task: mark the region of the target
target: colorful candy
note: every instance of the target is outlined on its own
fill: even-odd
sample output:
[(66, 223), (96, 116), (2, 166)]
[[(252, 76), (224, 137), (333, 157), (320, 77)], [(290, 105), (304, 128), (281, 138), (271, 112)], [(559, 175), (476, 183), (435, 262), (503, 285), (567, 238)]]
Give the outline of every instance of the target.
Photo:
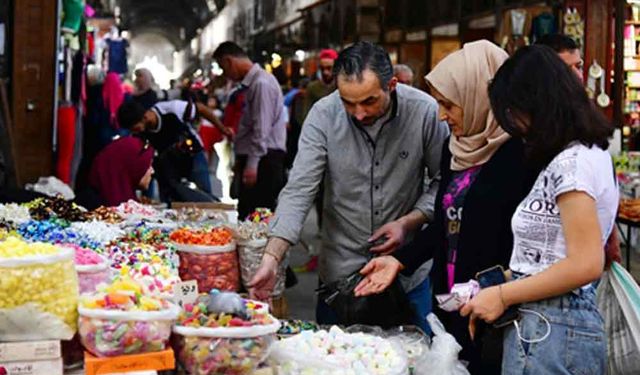
[(178, 360), (190, 374), (217, 374), (230, 375), (251, 374), (267, 356), (269, 348), (275, 340), (275, 333), (279, 326), (277, 320), (265, 312), (261, 304), (246, 300), (244, 301), (248, 318), (243, 320), (240, 316), (208, 311), (206, 302), (207, 296), (200, 296), (197, 302), (193, 305), (186, 305), (174, 330), (176, 334), (176, 344)]
[(44, 242), (56, 244), (69, 243), (75, 244), (83, 247), (94, 248), (100, 247), (100, 244), (87, 236), (76, 232), (69, 227), (69, 223), (63, 220), (54, 219), (43, 221), (30, 221), (22, 224), (18, 229), (18, 233), (26, 240), (34, 242)]
[(124, 278), (114, 281), (111, 285), (99, 287), (99, 291), (95, 294), (81, 297), (79, 331), (83, 345), (95, 355), (103, 357), (158, 351), (164, 350), (170, 335), (172, 326), (179, 312), (177, 308), (164, 300), (144, 295), (142, 286), (131, 279)]
[(179, 276), (183, 281), (192, 280), (196, 280), (200, 291), (207, 292), (213, 289), (228, 291), (236, 291), (239, 289), (240, 279), (237, 254), (233, 246), (230, 251), (205, 253), (203, 252), (191, 252), (182, 250), (178, 251), (180, 261), (179, 268)]
[(169, 242), (169, 231), (163, 229), (150, 227), (144, 223), (140, 223), (133, 229), (128, 231), (126, 235), (119, 239), (122, 241), (129, 242), (141, 243), (149, 245), (158, 245), (165, 244)]
[(95, 292), (99, 284), (108, 283), (111, 279), (111, 274), (108, 261), (93, 251), (73, 244), (66, 244), (65, 247), (72, 248), (75, 252), (75, 263), (78, 276), (80, 294)]
[(142, 286), (144, 294), (158, 297), (169, 298), (173, 295), (173, 286), (181, 281), (176, 270), (161, 263), (152, 263), (150, 264), (137, 264), (132, 267), (126, 265), (121, 268), (119, 275), (116, 276), (116, 279), (124, 277), (133, 279)]
[(29, 209), (31, 217), (36, 220), (46, 220), (52, 218), (57, 218), (72, 221), (84, 221), (87, 217), (87, 213), (82, 208), (71, 201), (64, 200), (63, 198), (57, 197), (53, 198), (38, 198), (24, 205)]
[(141, 204), (133, 200), (130, 200), (121, 204), (115, 208), (116, 212), (122, 216), (156, 217), (161, 214), (155, 209), (153, 207)]
[(293, 335), (298, 334), (304, 331), (318, 331), (318, 325), (312, 322), (300, 320), (281, 320), (281, 326), (277, 333), (280, 335)]
[(193, 229), (183, 228), (173, 231), (170, 236), (170, 240), (178, 244), (191, 245), (216, 246), (223, 246), (232, 242), (233, 238), (233, 234), (228, 228), (222, 227), (216, 227), (218, 228), (206, 229)]
[[(48, 244), (38, 243), (28, 243), (11, 237), (0, 243), (0, 309), (6, 309), (5, 313), (11, 317), (11, 309), (32, 305), (38, 312), (52, 314), (47, 317), (41, 316), (31, 316), (34, 321), (59, 318), (65, 328), (65, 332), (60, 332), (55, 335), (35, 324), (28, 327), (22, 325), (14, 327), (9, 324), (2, 329), (0, 340), (11, 340), (22, 339), (26, 340), (41, 339), (70, 339), (75, 331), (77, 323), (78, 282), (73, 263), (73, 251)], [(21, 311), (19, 319), (29, 319)]]
[(119, 215), (115, 208), (111, 207), (107, 207), (101, 206), (96, 209), (88, 214), (89, 219), (102, 221), (107, 223), (114, 224), (120, 223), (124, 220), (122, 216)]
[(269, 220), (273, 215), (272, 211), (270, 209), (266, 208), (257, 208), (253, 213), (249, 214), (245, 220), (257, 223), (260, 222), (268, 222)]

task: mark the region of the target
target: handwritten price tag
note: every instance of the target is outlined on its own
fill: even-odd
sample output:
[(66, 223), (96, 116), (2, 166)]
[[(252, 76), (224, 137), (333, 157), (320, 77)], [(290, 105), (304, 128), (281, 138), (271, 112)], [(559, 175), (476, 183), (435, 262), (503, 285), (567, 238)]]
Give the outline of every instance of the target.
[(196, 280), (187, 281), (175, 284), (173, 288), (175, 302), (182, 308), (185, 304), (190, 304), (194, 303), (197, 299), (198, 295), (198, 286)]

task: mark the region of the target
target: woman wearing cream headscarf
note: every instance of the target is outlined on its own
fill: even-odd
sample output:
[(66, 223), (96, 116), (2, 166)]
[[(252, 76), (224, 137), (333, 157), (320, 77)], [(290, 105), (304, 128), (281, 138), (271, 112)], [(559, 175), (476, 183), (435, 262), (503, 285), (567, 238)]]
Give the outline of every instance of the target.
[[(496, 122), (490, 108), (487, 89), (489, 81), (508, 56), (504, 51), (486, 40), (467, 44), (441, 61), (426, 78), (432, 94), (439, 104), (441, 120), (448, 123), (452, 134), (443, 150), (441, 165), (441, 180), (435, 203), (434, 219), (429, 226), (418, 234), (411, 243), (389, 256), (375, 258), (360, 271), (367, 276), (356, 289), (357, 296), (378, 293), (388, 287), (399, 272), (410, 273), (426, 260), (433, 258), (434, 262), (431, 274), (434, 295), (449, 294), (454, 283), (463, 283), (475, 278), (476, 273), (496, 265), (507, 267), (512, 249), (511, 217), (518, 204), (527, 193), (532, 183), (523, 165), (523, 143), (510, 138)], [(469, 335), (467, 318), (462, 318), (457, 311), (448, 312), (436, 307), (435, 312), (448, 330), (463, 347), (460, 358), (469, 362), (469, 369), (473, 374), (500, 374), (501, 352), (501, 338), (496, 331), (488, 328), (478, 332), (475, 342)]]
[(137, 68), (134, 73), (135, 77), (134, 84), (135, 85), (132, 99), (142, 105), (145, 109), (149, 109), (155, 105), (158, 100), (157, 94), (154, 89), (155, 81), (151, 72), (145, 68)]

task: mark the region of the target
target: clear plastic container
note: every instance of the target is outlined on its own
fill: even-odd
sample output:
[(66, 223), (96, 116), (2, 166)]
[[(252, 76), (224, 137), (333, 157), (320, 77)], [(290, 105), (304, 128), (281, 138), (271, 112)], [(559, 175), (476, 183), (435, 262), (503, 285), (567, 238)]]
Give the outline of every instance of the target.
[(79, 322), (79, 332), (83, 346), (90, 352), (99, 357), (105, 357), (162, 351), (166, 349), (173, 325), (179, 313), (179, 309), (174, 305), (166, 310), (145, 312), (141, 311), (132, 312), (79, 308), (80, 317)]
[(194, 375), (237, 375), (252, 374), (257, 367), (268, 357), (270, 347), (276, 340), (276, 333), (280, 325), (274, 317), (274, 323), (270, 325), (249, 327), (226, 328), (195, 328), (180, 326), (174, 327), (175, 339), (175, 349), (178, 360), (188, 373)]
[(199, 292), (206, 293), (213, 289), (217, 289), (223, 291), (238, 291), (240, 286), (240, 275), (235, 242), (230, 244), (223, 246), (209, 246), (187, 245), (175, 244), (180, 259), (179, 272), (179, 276), (183, 281), (192, 280), (197, 280)]
[(93, 265), (75, 265), (78, 276), (80, 294), (95, 292), (98, 284), (107, 283), (111, 280), (111, 273), (108, 261), (104, 260), (104, 263)]

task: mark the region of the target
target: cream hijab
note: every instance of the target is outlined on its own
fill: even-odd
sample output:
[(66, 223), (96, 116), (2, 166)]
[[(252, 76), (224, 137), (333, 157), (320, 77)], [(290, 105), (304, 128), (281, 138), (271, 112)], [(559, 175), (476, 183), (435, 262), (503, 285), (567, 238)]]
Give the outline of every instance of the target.
[(509, 135), (502, 130), (496, 121), (491, 111), (488, 95), (488, 84), (499, 68), (508, 57), (507, 53), (489, 41), (483, 40), (465, 44), (462, 49), (449, 55), (439, 63), (425, 78), (431, 86), (453, 103), (463, 109), (463, 135), (459, 137), (451, 135), (449, 147), (452, 154), (451, 169), (455, 171), (464, 170), (474, 166), (481, 165), (488, 161), (501, 145), (509, 139)]

